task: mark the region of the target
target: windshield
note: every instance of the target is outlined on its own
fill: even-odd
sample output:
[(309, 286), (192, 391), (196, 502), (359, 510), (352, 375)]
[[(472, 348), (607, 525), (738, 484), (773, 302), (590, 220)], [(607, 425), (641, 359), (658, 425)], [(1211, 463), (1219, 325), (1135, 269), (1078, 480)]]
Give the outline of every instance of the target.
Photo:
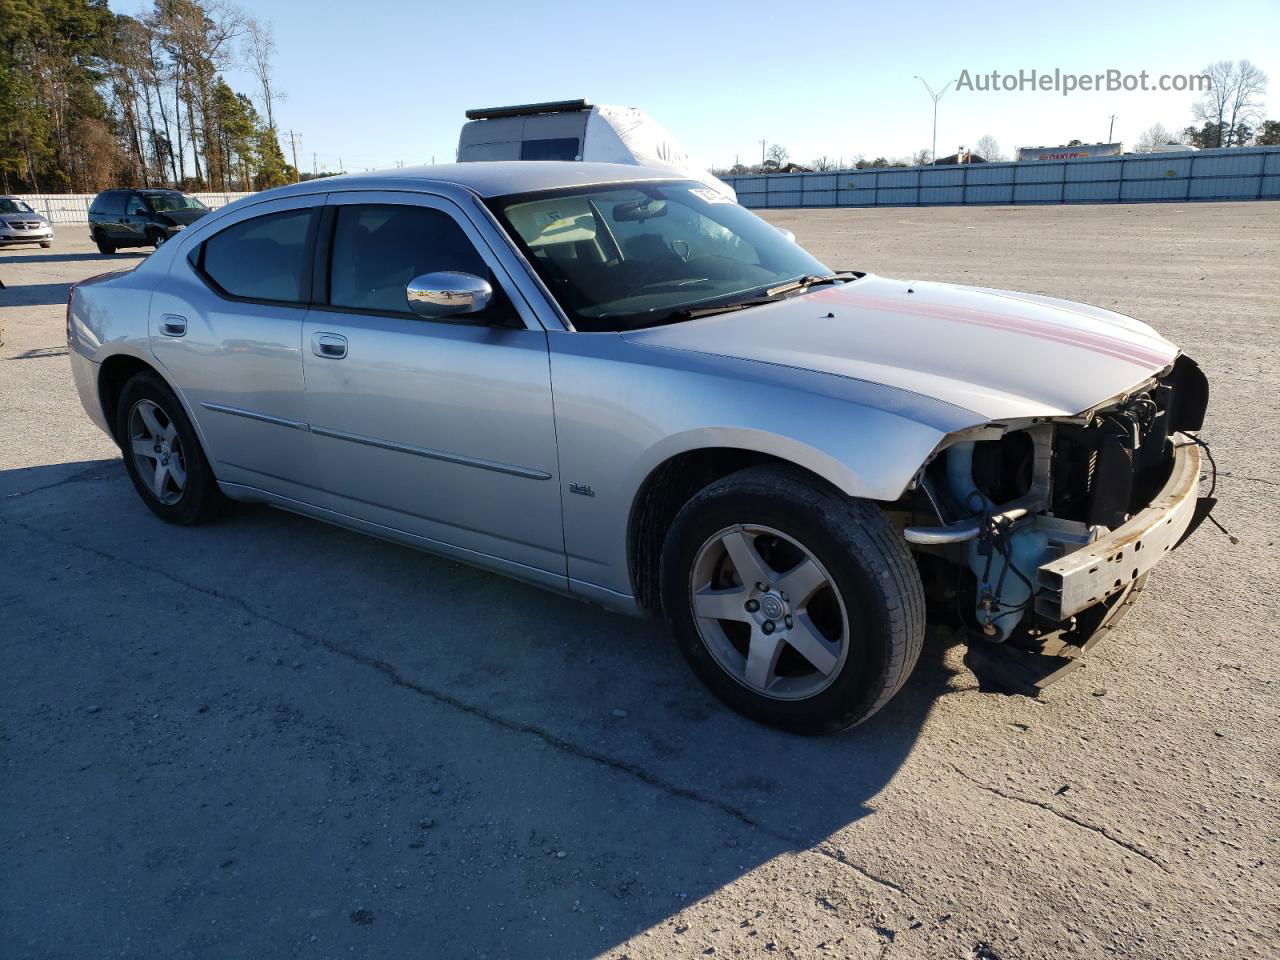
[(188, 209), (195, 209), (200, 210), (207, 209), (204, 204), (196, 198), (177, 193), (160, 193), (156, 194), (145, 194), (155, 212), (167, 212)]
[(0, 198), (0, 214), (34, 213), (31, 207), (24, 202), (13, 198)]
[(764, 297), (771, 288), (804, 278), (831, 275), (830, 270), (763, 220), (716, 191), (694, 182), (587, 188), (499, 198), (491, 203), (577, 329), (589, 331), (625, 330), (688, 318), (687, 311), (722, 307)]

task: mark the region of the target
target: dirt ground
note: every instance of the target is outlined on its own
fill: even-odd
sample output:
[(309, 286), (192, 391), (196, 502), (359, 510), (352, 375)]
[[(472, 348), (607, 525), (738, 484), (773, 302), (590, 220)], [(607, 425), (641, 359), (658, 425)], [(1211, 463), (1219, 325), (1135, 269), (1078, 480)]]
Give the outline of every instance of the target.
[(115, 449), (84, 417), (69, 378), (63, 320), (66, 284), (138, 258), (95, 254), (78, 227), (61, 227), (53, 249), (0, 249), (0, 573), (0, 954), (7, 958), (594, 957), (1102, 958), (1263, 958), (1280, 956), (1280, 663), (1276, 646), (1280, 389), (1280, 204), (1236, 204), (783, 211), (769, 215), (833, 267), (1036, 291), (1100, 304), (1153, 322), (1203, 365), (1213, 385), (1207, 436), (1220, 463), (1218, 515), (1240, 543), (1206, 526), (1159, 567), (1139, 605), (1080, 670), (1035, 699), (985, 692), (959, 644), (933, 636), (911, 683), (879, 716), (848, 734), (813, 741), (771, 732), (727, 712), (695, 682), (660, 625), (627, 620), (487, 574), (264, 508), (241, 508), (213, 526), (174, 530), (154, 519), (131, 490)]

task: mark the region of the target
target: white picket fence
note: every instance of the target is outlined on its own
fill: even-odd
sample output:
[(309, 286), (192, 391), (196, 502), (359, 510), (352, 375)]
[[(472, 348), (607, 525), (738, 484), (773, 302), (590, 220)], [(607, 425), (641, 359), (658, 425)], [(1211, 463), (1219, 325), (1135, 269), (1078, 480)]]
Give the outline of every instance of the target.
[[(16, 196), (55, 224), (65, 224), (84, 223), (88, 222), (88, 208), (96, 194), (24, 194)], [(250, 193), (197, 193), (190, 195), (197, 198), (211, 209), (215, 209), (235, 200), (250, 196)]]

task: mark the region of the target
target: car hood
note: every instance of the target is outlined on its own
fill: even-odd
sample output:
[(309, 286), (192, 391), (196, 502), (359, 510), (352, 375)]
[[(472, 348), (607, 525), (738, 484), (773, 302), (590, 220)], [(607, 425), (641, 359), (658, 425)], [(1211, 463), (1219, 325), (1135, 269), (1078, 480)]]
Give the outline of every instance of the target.
[(740, 358), (848, 377), (908, 390), (965, 408), (989, 420), (1036, 416), (1071, 416), (1116, 396), (1170, 365), (1179, 349), (1140, 321), (1096, 307), (1036, 295), (939, 283), (904, 282), (867, 274), (853, 283), (816, 288), (813, 292), (752, 308), (624, 334), (625, 339), (636, 344)]
[(45, 216), (35, 212), (20, 211), (9, 213), (0, 213), (0, 220), (14, 220), (26, 222), (37, 221), (47, 225), (49, 222)]

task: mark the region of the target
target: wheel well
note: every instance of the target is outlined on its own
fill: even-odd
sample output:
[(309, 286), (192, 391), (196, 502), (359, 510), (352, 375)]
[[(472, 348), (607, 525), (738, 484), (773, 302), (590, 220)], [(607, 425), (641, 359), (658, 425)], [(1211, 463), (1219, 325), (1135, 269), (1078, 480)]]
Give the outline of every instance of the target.
[(776, 464), (802, 470), (825, 484), (818, 475), (774, 456), (753, 451), (731, 448), (707, 448), (679, 454), (663, 462), (650, 473), (641, 486), (633, 503), (628, 529), (628, 555), (633, 590), (640, 606), (651, 613), (660, 612), (659, 567), (665, 536), (677, 514), (694, 495), (715, 481), (747, 467), (765, 464)]
[(105, 418), (117, 443), (121, 443), (121, 438), (117, 435), (116, 412), (121, 391), (126, 383), (139, 372), (155, 372), (154, 368), (144, 361), (130, 355), (116, 355), (106, 359), (103, 363), (98, 378), (98, 392)]

